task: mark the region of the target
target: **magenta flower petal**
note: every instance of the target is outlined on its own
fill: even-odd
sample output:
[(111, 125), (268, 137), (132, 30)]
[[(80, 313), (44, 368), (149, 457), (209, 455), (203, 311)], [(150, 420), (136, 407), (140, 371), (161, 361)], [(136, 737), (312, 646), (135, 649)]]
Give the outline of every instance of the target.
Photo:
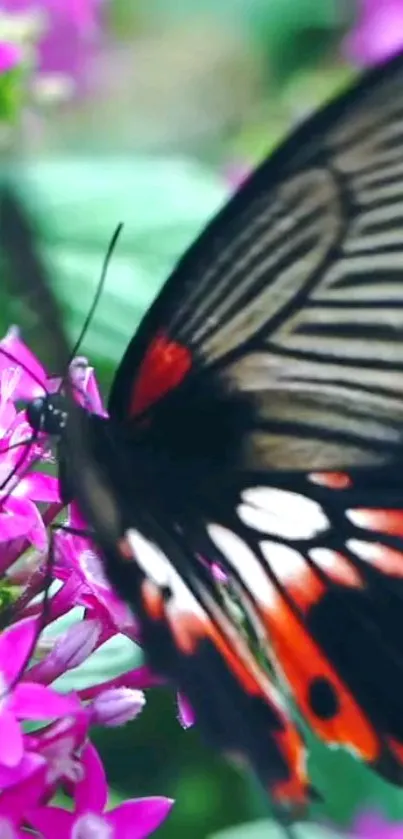
[(25, 497), (35, 501), (46, 503), (51, 503), (60, 502), (60, 493), (57, 478), (52, 476), (37, 472), (38, 473), (32, 473), (20, 478), (16, 491), (13, 494), (19, 497)]
[(40, 684), (26, 682), (17, 684), (12, 697), (12, 708), (16, 717), (22, 719), (30, 719), (39, 721), (62, 717), (62, 716), (77, 713), (80, 707), (78, 701), (75, 696), (59, 694), (51, 688)]
[(364, 66), (382, 61), (402, 49), (403, 45), (403, 5), (401, 0), (361, 0), (361, 8), (357, 23), (346, 37), (343, 46), (343, 50), (347, 58), (360, 66)]
[(74, 795), (76, 812), (78, 813), (90, 810), (98, 812), (103, 810), (106, 804), (108, 792), (105, 771), (101, 760), (95, 747), (90, 742), (85, 748), (82, 757), (82, 764), (84, 771), (83, 780), (77, 783), (74, 791)]
[(72, 829), (75, 818), (73, 814), (58, 807), (48, 806), (31, 810), (28, 815), (27, 819), (32, 827), (39, 832), (44, 839), (72, 839)]
[(29, 656), (32, 652), (34, 642), (36, 638), (38, 630), (36, 619), (30, 619), (22, 620), (5, 630), (0, 635), (0, 672), (2, 677), (2, 681), (9, 685), (14, 682), (19, 675), (23, 666), (27, 663)]
[(46, 760), (47, 771), (46, 773), (47, 793), (53, 794), (54, 785), (60, 782), (75, 784), (82, 779), (84, 771), (80, 757), (86, 738), (88, 730), (88, 714), (81, 712), (74, 717), (61, 718), (42, 729), (37, 733), (26, 735), (25, 740), (25, 748), (38, 754)]
[(34, 503), (25, 498), (21, 498), (15, 497), (13, 493), (7, 499), (4, 505), (5, 511), (0, 516), (0, 540), (9, 540), (18, 538), (24, 534), (40, 551), (45, 551), (47, 546), (47, 535), (45, 526), (39, 512)]
[(92, 413), (104, 416), (108, 415), (103, 405), (95, 375), (94, 370), (88, 363), (87, 359), (78, 357), (72, 363), (70, 367), (70, 372), (73, 382), (76, 387), (76, 398), (79, 404), (90, 409)]
[(23, 739), (20, 726), (12, 712), (7, 709), (3, 709), (0, 714), (0, 763), (7, 767), (16, 767), (22, 759), (23, 755)]
[(0, 41), (0, 74), (10, 71), (20, 63), (22, 59), (22, 52), (20, 47), (16, 44)]
[[(11, 767), (0, 765), (0, 786), (3, 795), (4, 791), (9, 787), (14, 787), (29, 778), (42, 766), (46, 765), (45, 760), (37, 754), (26, 752), (17, 766)], [(1, 809), (2, 796), (0, 797), (0, 813)]]
[(178, 692), (177, 696), (178, 708), (178, 715), (181, 726), (185, 729), (189, 728), (193, 726), (195, 722), (195, 714), (193, 709), (186, 697), (181, 693)]
[[(21, 374), (16, 391), (13, 396), (14, 399), (23, 399), (30, 400), (42, 395), (46, 390), (46, 375), (42, 366), (33, 354), (24, 343), (20, 340), (17, 329), (13, 327), (7, 333), (0, 343), (0, 373), (11, 366), (21, 364)], [(7, 356), (1, 352), (2, 346), (7, 353)]]
[(16, 824), (20, 823), (22, 817), (29, 808), (36, 806), (43, 793), (45, 784), (46, 762), (40, 758), (36, 758), (36, 766), (26, 777), (22, 777), (19, 782), (5, 790), (2, 790), (0, 798), (0, 814), (9, 816)]
[(131, 801), (126, 801), (113, 810), (105, 814), (105, 816), (115, 831), (115, 835), (122, 839), (142, 839), (157, 829), (160, 825), (167, 817), (174, 803), (172, 799), (161, 797), (150, 797)]
[[(12, 541), (26, 535), (29, 525), (29, 521), (27, 527), (27, 521), (25, 517), (9, 511), (0, 513), (0, 541)], [(8, 506), (8, 502), (12, 501), (11, 497), (7, 501), (7, 508)]]

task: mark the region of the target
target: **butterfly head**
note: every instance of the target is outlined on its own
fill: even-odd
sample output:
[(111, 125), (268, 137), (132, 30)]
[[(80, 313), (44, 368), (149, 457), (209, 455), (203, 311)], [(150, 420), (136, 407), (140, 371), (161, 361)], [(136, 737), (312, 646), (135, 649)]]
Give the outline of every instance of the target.
[(49, 435), (59, 437), (62, 435), (66, 426), (68, 414), (66, 400), (63, 394), (58, 393), (54, 394), (47, 394), (34, 400), (27, 405), (26, 411), (27, 419), (31, 427), (34, 432), (42, 432)]

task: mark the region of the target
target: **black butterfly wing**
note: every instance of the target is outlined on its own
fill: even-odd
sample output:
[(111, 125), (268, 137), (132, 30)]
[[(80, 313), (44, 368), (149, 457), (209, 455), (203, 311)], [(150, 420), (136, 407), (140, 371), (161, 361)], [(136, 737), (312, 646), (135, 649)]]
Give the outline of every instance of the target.
[[(209, 505), (199, 503), (192, 519), (188, 510), (182, 521), (185, 540), (196, 558), (200, 553), (211, 558), (225, 572), (243, 604), (245, 613), (252, 614), (254, 627), (262, 649), (266, 649), (281, 683), (291, 694), (306, 721), (327, 744), (346, 747), (393, 783), (403, 783), (403, 733), (401, 714), (403, 695), (403, 656), (402, 633), (403, 578), (403, 525), (401, 469), (371, 469), (345, 473), (252, 473), (242, 476), (242, 485), (234, 475), (233, 485), (212, 490)], [(202, 522), (200, 509), (208, 510)]]
[(249, 766), (256, 774), (275, 805), (291, 807), (294, 812), (307, 804), (310, 794), (306, 770), (306, 756), (303, 742), (280, 693), (258, 661), (210, 575), (189, 553), (188, 547), (168, 521), (161, 530), (161, 522), (149, 517), (147, 524), (140, 511), (137, 517), (140, 529), (129, 528), (114, 554), (104, 546), (110, 577), (138, 616), (142, 633), (142, 640), (152, 667), (182, 689), (194, 708), (198, 725), (210, 744), (235, 761)]
[[(403, 288), (401, 277), (403, 261), (403, 60), (401, 56), (368, 74), (358, 86), (305, 123), (269, 160), (263, 164), (184, 256), (131, 342), (117, 375), (110, 399), (110, 414), (123, 421), (147, 413), (181, 439), (189, 423), (205, 425), (207, 434), (226, 437), (242, 404), (244, 411), (234, 436), (241, 467), (288, 469), (327, 468), (389, 461), (401, 453), (403, 370), (402, 366)], [(206, 403), (213, 409), (213, 390), (218, 399), (216, 417), (208, 417)]]
[[(201, 731), (217, 749), (254, 769), (275, 804), (294, 808), (306, 805), (310, 794), (303, 741), (279, 693), (242, 634), (227, 599), (223, 598), (210, 573), (189, 551), (174, 526), (174, 521), (165, 517), (162, 509), (150, 509), (150, 498), (144, 497), (133, 506), (131, 494), (124, 498), (117, 492), (115, 482), (106, 478), (111, 462), (115, 466), (113, 445), (117, 442), (111, 424), (85, 414), (74, 402), (68, 378), (65, 385), (69, 417), (60, 448), (69, 488), (94, 532), (97, 543), (103, 554), (108, 574), (117, 590), (134, 611), (139, 621), (146, 654), (153, 667), (181, 688), (192, 703)], [(66, 368), (70, 355), (59, 312), (44, 268), (36, 251), (31, 223), (13, 188), (6, 183), (0, 189), (0, 236), (10, 263), (13, 290), (35, 321), (40, 316), (44, 341), (53, 349), (53, 360), (58, 369)], [(125, 442), (121, 439), (120, 454), (125, 459)]]
[[(392, 780), (402, 783), (403, 737), (399, 715), (403, 700), (402, 651), (403, 496), (401, 477), (403, 401), (403, 233), (403, 60), (401, 56), (368, 74), (356, 88), (309, 120), (257, 171), (181, 261), (131, 343), (117, 375), (110, 399), (111, 415), (134, 431), (156, 452), (169, 452), (172, 491), (178, 499), (175, 513), (195, 566), (200, 555), (218, 559), (243, 594), (245, 609), (249, 608), (291, 692), (314, 729), (328, 742), (346, 746)], [(289, 530), (279, 527), (279, 503)]]

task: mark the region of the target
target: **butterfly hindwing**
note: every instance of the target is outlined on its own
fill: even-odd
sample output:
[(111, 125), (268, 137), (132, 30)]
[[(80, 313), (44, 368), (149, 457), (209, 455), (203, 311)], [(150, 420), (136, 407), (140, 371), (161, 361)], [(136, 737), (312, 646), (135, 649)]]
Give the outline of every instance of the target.
[(206, 526), (211, 552), (219, 552), (216, 559), (230, 578), (235, 579), (249, 601), (260, 627), (260, 635), (268, 649), (280, 682), (285, 683), (304, 718), (324, 741), (347, 748), (393, 782), (403, 783), (403, 729), (401, 721), (403, 682), (402, 608), (403, 600), (403, 516), (399, 474), (395, 470), (369, 470), (354, 475), (345, 473), (294, 475), (292, 482), (283, 475), (264, 483), (260, 474), (251, 475), (249, 485), (238, 492)]
[[(224, 754), (252, 768), (275, 803), (294, 807), (306, 805), (310, 793), (306, 771), (305, 748), (300, 734), (291, 719), (286, 705), (266, 672), (251, 653), (246, 638), (240, 634), (239, 627), (226, 607), (210, 577), (196, 562), (192, 567), (191, 557), (181, 551), (180, 541), (175, 533), (161, 535), (156, 527), (159, 545), (145, 537), (141, 531), (129, 529), (110, 564), (111, 577), (124, 593), (139, 618), (143, 640), (152, 666), (182, 688), (193, 707), (201, 730), (210, 742)], [(169, 556), (161, 550), (161, 542), (169, 545)]]

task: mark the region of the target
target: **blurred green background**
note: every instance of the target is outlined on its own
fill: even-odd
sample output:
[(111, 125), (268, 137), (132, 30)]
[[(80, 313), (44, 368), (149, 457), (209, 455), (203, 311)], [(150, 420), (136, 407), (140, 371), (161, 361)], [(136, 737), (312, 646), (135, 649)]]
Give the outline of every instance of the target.
[[(117, 0), (105, 0), (97, 10), (97, 35), (80, 45), (79, 54), (62, 68), (42, 66), (36, 52), (39, 31), (27, 28), (22, 40), (30, 46), (29, 61), (0, 76), (0, 139), (7, 164), (16, 166), (41, 224), (41, 243), (73, 339), (79, 333), (100, 276), (102, 259), (117, 222), (124, 221), (125, 227), (110, 267), (106, 287), (81, 349), (96, 367), (105, 395), (118, 361), (141, 316), (173, 266), (178, 256), (236, 187), (244, 174), (311, 110), (343, 88), (353, 78), (359, 66), (371, 63), (394, 49), (392, 32), (389, 45), (380, 44), (380, 29), (369, 19), (377, 4), (335, 0)], [(165, 794), (178, 801), (171, 816), (160, 832), (161, 839), (185, 836), (202, 839), (224, 828), (268, 817), (267, 806), (252, 781), (236, 773), (203, 747), (196, 727), (184, 732), (178, 722), (175, 696), (166, 690), (152, 689), (143, 715), (128, 727), (98, 731), (95, 737), (103, 755), (114, 795)], [(345, 827), (361, 809), (382, 809), (390, 818), (403, 819), (403, 793), (385, 785), (349, 757), (313, 742), (310, 763), (313, 781), (326, 799), (311, 812), (325, 823)], [(277, 831), (266, 823), (232, 835), (252, 839)], [(105, 655), (102, 664), (105, 679), (112, 663)], [(11, 162), (10, 151), (17, 147), (19, 163)]]

